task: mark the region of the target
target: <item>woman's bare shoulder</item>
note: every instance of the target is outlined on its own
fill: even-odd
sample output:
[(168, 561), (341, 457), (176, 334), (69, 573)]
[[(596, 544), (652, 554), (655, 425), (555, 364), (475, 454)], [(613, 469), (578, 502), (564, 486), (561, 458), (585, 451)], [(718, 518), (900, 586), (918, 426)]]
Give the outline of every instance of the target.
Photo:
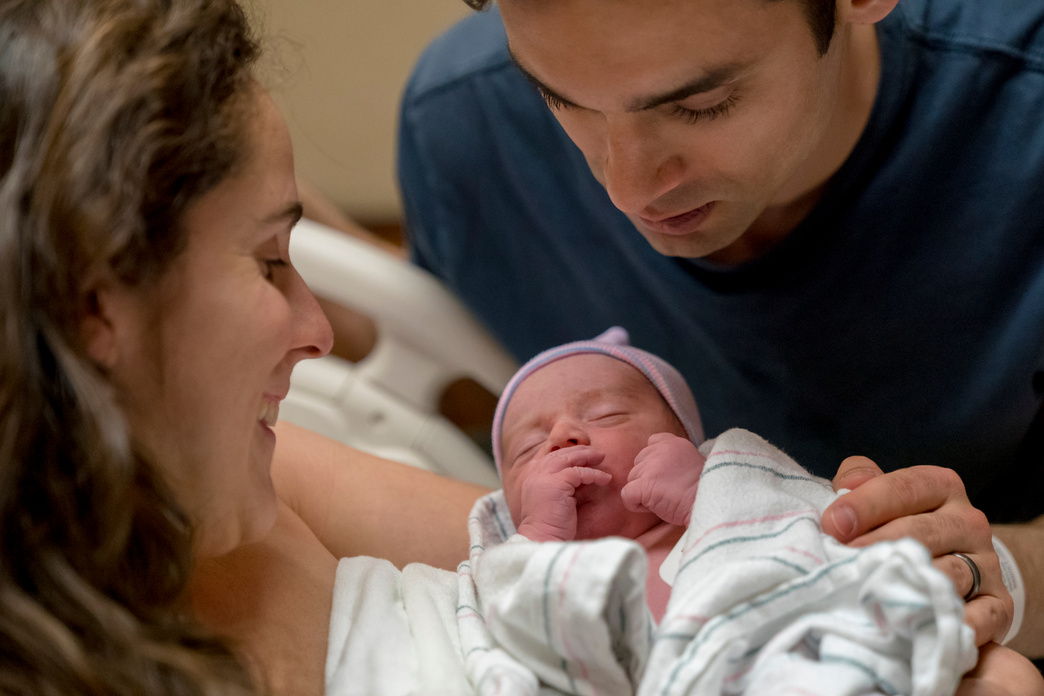
[(330, 614), (337, 561), (293, 511), (281, 503), (275, 527), (262, 541), (245, 545), (224, 556), (200, 561), (194, 575), (191, 596), (193, 609), (199, 620), (219, 634), (228, 637), (243, 653), (248, 663), (264, 667), (258, 671), (273, 694), (294, 693), (322, 693)]

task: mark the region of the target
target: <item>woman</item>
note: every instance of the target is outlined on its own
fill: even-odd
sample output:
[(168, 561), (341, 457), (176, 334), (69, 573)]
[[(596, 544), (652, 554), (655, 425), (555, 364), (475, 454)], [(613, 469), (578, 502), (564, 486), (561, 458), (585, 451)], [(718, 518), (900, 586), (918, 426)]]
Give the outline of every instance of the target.
[[(0, 358), (0, 569), (0, 691), (14, 693), (241, 693), (251, 689), (250, 675), (232, 650), (190, 617), (188, 590), (196, 566), (271, 534), (278, 507), (269, 470), (275, 443), (273, 426), (295, 362), (330, 350), (331, 329), (287, 257), (290, 231), (300, 214), (289, 137), (280, 115), (250, 74), (258, 49), (240, 7), (230, 0), (15, 0), (0, 3), (0, 300), (3, 304)], [(318, 639), (306, 662), (321, 668), (325, 653), (322, 610), (310, 631)], [(326, 549), (297, 545), (301, 563), (333, 563)]]
[(482, 490), (376, 460), (298, 430), (279, 428), (283, 465), (276, 473), (282, 496), (299, 509), (307, 524), (276, 498), (270, 474), (278, 410), (294, 363), (330, 350), (330, 329), (287, 257), (290, 230), (300, 212), (286, 126), (249, 72), (258, 50), (235, 0), (5, 0), (0, 5), (0, 307), (0, 692), (51, 694), (216, 694), (321, 692), (336, 557), (363, 553), (447, 565), (465, 554), (464, 512)]
[(0, 683), (4, 691), (51, 693), (233, 693), (247, 689), (246, 675), (229, 650), (180, 611), (194, 556), (217, 555), (267, 534), (275, 517), (276, 498), (268, 471), (275, 439), (271, 430), (294, 363), (329, 350), (329, 328), (301, 280), (287, 263), (287, 236), (299, 213), (287, 136), (269, 143), (281, 125), (250, 76), (257, 50), (239, 6), (228, 2), (31, 2), (1, 5), (0, 218), (4, 342), (0, 385), (3, 553)]
[[(0, 690), (21, 693), (234, 693), (248, 690), (248, 676), (229, 650), (180, 610), (194, 556), (219, 554), (267, 534), (275, 517), (276, 501), (268, 470), (275, 439), (270, 428), (294, 363), (329, 349), (329, 328), (286, 256), (289, 231), (298, 213), (288, 142), (258, 147), (273, 126), (249, 70), (258, 52), (239, 7), (229, 2), (31, 2), (0, 4), (0, 175), (0, 294), (3, 304), (3, 357), (0, 396), (3, 552)], [(259, 207), (244, 207), (243, 189), (256, 184)], [(258, 174), (271, 165), (279, 175)]]

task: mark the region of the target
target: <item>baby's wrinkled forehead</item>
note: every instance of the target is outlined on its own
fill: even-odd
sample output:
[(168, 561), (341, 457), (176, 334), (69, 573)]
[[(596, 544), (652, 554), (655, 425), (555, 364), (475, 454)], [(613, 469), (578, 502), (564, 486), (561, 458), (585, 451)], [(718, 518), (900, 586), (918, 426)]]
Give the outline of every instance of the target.
[(610, 394), (631, 394), (660, 393), (651, 381), (636, 367), (610, 356), (596, 353), (579, 353), (560, 358), (539, 367), (528, 374), (516, 385), (508, 409), (518, 400), (537, 385), (547, 393), (563, 393), (576, 392), (578, 384), (594, 387), (587, 392), (593, 394), (599, 392)]
[(673, 414), (673, 411), (651, 381), (635, 366), (607, 355), (592, 353), (581, 353), (561, 358), (535, 369), (516, 385), (514, 392), (504, 411), (502, 429), (506, 436), (518, 426), (524, 425), (527, 419), (538, 417), (538, 412), (553, 402), (567, 402), (578, 408), (590, 407), (609, 399), (632, 399), (636, 401), (653, 399)]

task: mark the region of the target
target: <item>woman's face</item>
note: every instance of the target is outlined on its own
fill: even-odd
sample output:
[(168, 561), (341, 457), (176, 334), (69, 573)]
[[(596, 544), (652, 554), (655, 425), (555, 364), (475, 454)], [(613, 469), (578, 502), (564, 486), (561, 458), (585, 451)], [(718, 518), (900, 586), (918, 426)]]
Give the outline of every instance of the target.
[(258, 90), (245, 162), (232, 175), (189, 207), (183, 221), (187, 231), (187, 246), (157, 285), (146, 290), (119, 289), (102, 295), (114, 338), (110, 371), (121, 394), (133, 436), (160, 469), (197, 526), (199, 554), (216, 556), (264, 535), (275, 521), (276, 499), (270, 474), (279, 404), (288, 392), (291, 370), (298, 361), (327, 354), (332, 342), (331, 330), (312, 295), (288, 260), (290, 231), (300, 215), (289, 135), (283, 120), (269, 97)]

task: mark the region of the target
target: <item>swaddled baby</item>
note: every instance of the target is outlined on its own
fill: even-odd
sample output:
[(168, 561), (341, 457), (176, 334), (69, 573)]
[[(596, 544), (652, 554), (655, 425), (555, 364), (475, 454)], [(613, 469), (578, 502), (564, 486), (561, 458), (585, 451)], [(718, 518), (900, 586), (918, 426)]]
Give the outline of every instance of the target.
[(694, 396), (679, 373), (662, 359), (626, 344), (629, 338), (623, 328), (615, 327), (593, 340), (569, 343), (541, 353), (521, 367), (504, 390), (493, 423), (493, 448), (507, 503), (518, 532), (533, 541), (590, 539), (616, 535), (636, 540), (646, 550), (649, 560), (648, 605), (657, 621), (663, 616), (670, 590), (658, 573), (661, 563), (681, 537), (688, 521), (705, 459), (696, 448), (704, 437)]

